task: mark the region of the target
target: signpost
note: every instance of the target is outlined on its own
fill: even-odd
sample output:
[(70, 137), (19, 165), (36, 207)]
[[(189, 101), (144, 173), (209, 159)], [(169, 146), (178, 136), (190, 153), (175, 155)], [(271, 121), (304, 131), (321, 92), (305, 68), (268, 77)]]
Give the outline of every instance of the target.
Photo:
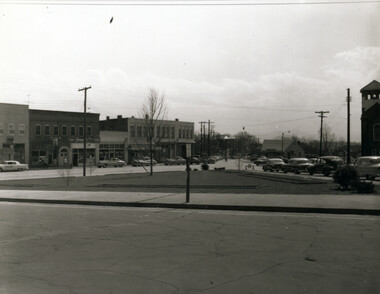
[(186, 144), (186, 166), (187, 176), (186, 193), (186, 203), (189, 203), (190, 199), (190, 166), (191, 148), (191, 144)]

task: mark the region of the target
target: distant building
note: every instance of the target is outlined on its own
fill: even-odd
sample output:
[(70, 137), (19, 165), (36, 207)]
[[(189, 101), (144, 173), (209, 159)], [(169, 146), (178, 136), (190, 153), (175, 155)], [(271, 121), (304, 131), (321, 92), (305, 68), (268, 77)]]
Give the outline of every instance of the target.
[(361, 135), (362, 155), (380, 155), (380, 84), (378, 81), (374, 80), (366, 86), (361, 89), (360, 91), (362, 95), (362, 107), (361, 124), (361, 128), (362, 134)]
[(282, 140), (264, 140), (261, 148), (261, 152), (262, 154), (267, 156), (268, 157), (275, 157), (282, 156), (286, 158), (303, 157), (305, 156), (305, 153), (303, 149), (298, 142), (289, 139), (286, 139)]
[(29, 106), (27, 105), (0, 103), (0, 161), (7, 160), (16, 160), (22, 163), (29, 163)]
[[(29, 114), (30, 162), (31, 165), (38, 165), (41, 157), (48, 165), (55, 166), (83, 166), (84, 158), (84, 114), (79, 112), (52, 111), (48, 110), (29, 110)], [(86, 153), (87, 157), (86, 164), (91, 165), (96, 164), (99, 158), (99, 144), (100, 140), (99, 133), (99, 114), (86, 113)]]
[[(124, 155), (124, 160), (129, 163), (136, 157), (146, 155), (148, 155), (148, 140), (146, 121), (145, 119), (131, 117), (129, 118), (123, 118), (120, 114), (114, 119), (110, 119), (108, 116), (106, 120), (100, 120), (100, 125), (102, 142), (101, 143), (100, 154), (116, 155), (116, 151), (112, 153), (111, 143), (118, 145), (119, 153)], [(160, 162), (167, 158), (173, 158), (177, 156), (186, 157), (186, 144), (194, 144), (194, 122), (182, 122), (177, 119), (173, 121), (168, 120), (158, 121), (154, 132), (155, 138), (159, 138), (156, 143), (154, 158)], [(122, 132), (118, 134), (112, 135), (112, 132)], [(107, 137), (107, 142), (103, 142)]]

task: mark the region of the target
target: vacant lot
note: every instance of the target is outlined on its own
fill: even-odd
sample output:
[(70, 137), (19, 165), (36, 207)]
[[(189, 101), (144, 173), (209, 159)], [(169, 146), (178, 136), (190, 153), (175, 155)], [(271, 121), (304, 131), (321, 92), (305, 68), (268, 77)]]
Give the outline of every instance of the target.
[[(190, 174), (190, 184), (192, 192), (203, 193), (248, 193), (271, 194), (350, 194), (351, 192), (345, 192), (337, 190), (337, 185), (330, 180), (308, 179), (295, 176), (292, 177), (274, 174), (262, 175), (245, 172), (229, 171), (192, 171)], [(93, 191), (126, 191), (149, 192), (169, 192), (178, 193), (185, 192), (186, 188), (186, 172), (160, 172), (152, 175), (146, 174), (125, 174), (85, 177), (75, 177), (69, 178), (62, 176), (58, 178), (43, 179), (0, 181), (0, 189), (50, 190)]]

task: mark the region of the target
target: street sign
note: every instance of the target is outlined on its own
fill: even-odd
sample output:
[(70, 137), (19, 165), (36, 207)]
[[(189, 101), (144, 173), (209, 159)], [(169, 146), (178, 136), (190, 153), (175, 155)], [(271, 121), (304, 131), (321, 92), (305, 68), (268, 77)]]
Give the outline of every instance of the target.
[(189, 158), (191, 157), (191, 144), (186, 144), (186, 157)]

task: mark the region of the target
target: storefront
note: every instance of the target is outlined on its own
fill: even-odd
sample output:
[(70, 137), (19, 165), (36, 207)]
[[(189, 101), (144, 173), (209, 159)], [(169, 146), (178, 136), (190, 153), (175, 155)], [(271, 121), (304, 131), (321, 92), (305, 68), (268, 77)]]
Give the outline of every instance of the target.
[[(71, 162), (72, 166), (83, 166), (84, 158), (84, 147), (83, 143), (72, 143), (71, 146)], [(92, 165), (96, 165), (96, 164), (99, 159), (99, 150), (98, 148), (99, 144), (97, 143), (87, 143), (86, 146), (86, 165), (90, 166)]]

